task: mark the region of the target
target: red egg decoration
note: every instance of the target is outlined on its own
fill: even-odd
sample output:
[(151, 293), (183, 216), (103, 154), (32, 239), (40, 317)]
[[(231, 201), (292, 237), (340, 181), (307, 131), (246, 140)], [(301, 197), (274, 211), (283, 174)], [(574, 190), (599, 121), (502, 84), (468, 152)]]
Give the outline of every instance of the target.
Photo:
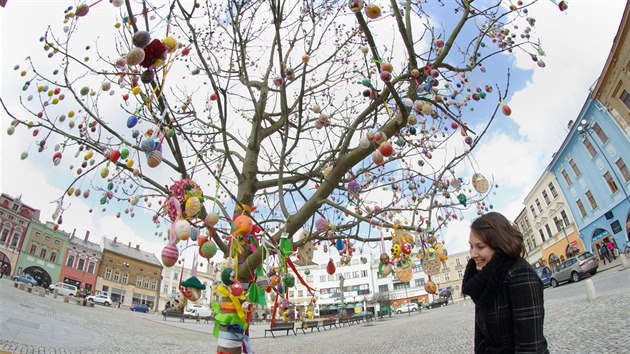
[(117, 162), (121, 156), (121, 154), (119, 150), (113, 150), (109, 155), (109, 160), (114, 163), (118, 163)]
[(502, 107), (502, 111), (504, 115), (509, 116), (510, 116), (512, 112), (510, 107), (507, 105), (503, 105)]
[(330, 259), (326, 267), (327, 272), (329, 275), (333, 275), (335, 273), (336, 269), (335, 265), (332, 259)]
[(390, 157), (393, 153), (393, 148), (392, 144), (387, 141), (385, 141), (380, 145), (379, 149), (380, 153), (385, 157)]
[(171, 267), (177, 262), (179, 255), (179, 251), (177, 247), (173, 244), (172, 243), (168, 243), (164, 248), (161, 255), (163, 264), (167, 267)]

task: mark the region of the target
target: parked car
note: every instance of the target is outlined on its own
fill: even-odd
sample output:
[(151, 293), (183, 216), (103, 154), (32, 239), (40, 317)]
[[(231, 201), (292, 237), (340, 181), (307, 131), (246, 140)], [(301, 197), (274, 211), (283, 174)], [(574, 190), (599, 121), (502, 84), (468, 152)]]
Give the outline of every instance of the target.
[(106, 306), (110, 306), (113, 302), (109, 296), (102, 294), (96, 294), (98, 295), (88, 296), (85, 300), (92, 301), (95, 303), (102, 304)]
[(58, 282), (58, 283), (50, 285), (49, 288), (50, 291), (54, 291), (56, 288), (58, 294), (61, 295), (75, 296), (78, 292), (78, 288), (77, 287), (73, 285), (60, 282)]
[(406, 303), (408, 304), (404, 304), (397, 308), (395, 312), (398, 314), (400, 314), (408, 312), (415, 312), (419, 310), (418, 304), (416, 303)]
[(566, 260), (559, 265), (557, 271), (552, 274), (550, 282), (553, 287), (557, 287), (560, 283), (569, 281), (574, 282), (581, 280), (584, 276), (596, 274), (599, 264), (599, 262), (596, 256), (589, 252), (584, 252)]
[(181, 311), (176, 311), (176, 310), (172, 308), (168, 308), (162, 311), (162, 315), (165, 317), (181, 317), (183, 316), (183, 312)]
[(150, 309), (147, 304), (133, 304), (130, 308), (131, 311), (138, 312), (148, 313)]
[(36, 286), (38, 285), (38, 281), (29, 274), (23, 274), (21, 275), (17, 275), (13, 277), (13, 281), (18, 282), (20, 282), (32, 285), (32, 286)]
[(194, 304), (193, 306), (188, 309), (184, 310), (184, 316), (187, 317), (187, 318), (192, 316), (195, 309), (202, 308), (202, 306), (197, 304)]
[(198, 318), (196, 317), (203, 318), (210, 318), (214, 315), (211, 309), (200, 307), (196, 307), (191, 309), (186, 317), (193, 318)]
[(441, 298), (452, 299), (452, 294), (451, 290), (447, 289), (442, 289), (441, 291), (440, 289), (439, 296)]
[(550, 286), (551, 285), (552, 271), (546, 266), (542, 266), (537, 268), (536, 267), (535, 271), (541, 280), (541, 283), (542, 281), (544, 287)]
[(431, 308), (447, 306), (448, 304), (448, 298), (439, 298), (437, 299), (436, 299), (432, 302), (426, 305), (425, 304), (425, 308), (429, 309)]

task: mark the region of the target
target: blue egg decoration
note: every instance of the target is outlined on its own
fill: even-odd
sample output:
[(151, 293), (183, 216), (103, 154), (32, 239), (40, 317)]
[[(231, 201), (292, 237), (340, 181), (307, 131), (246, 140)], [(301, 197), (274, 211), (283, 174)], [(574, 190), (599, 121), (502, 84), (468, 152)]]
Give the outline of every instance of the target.
[(141, 142), (140, 147), (143, 151), (147, 152), (147, 153), (154, 150), (155, 144), (156, 143), (153, 138), (146, 138)]
[(339, 239), (337, 239), (335, 244), (335, 248), (336, 246), (337, 250), (342, 251), (345, 247), (344, 242), (343, 244), (343, 240)]
[(127, 121), (127, 126), (128, 128), (132, 128), (135, 127), (138, 122), (138, 117), (135, 115), (130, 115)]
[(138, 138), (140, 134), (138, 130), (133, 130), (132, 133), (132, 138), (136, 139)]
[(190, 238), (192, 241), (196, 241), (198, 237), (199, 233), (199, 232), (198, 228), (194, 227), (191, 228)]

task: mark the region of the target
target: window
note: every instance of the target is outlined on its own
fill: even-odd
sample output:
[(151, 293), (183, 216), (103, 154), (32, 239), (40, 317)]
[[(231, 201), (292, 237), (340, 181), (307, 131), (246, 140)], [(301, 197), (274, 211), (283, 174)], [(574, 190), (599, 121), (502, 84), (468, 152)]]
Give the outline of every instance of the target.
[(111, 277), (111, 269), (107, 268), (105, 272), (104, 278), (107, 280), (109, 280)]
[(78, 261), (76, 270), (77, 269), (81, 271), (84, 271), (85, 265), (85, 260), (84, 258), (80, 258)]
[(551, 196), (555, 198), (556, 197), (558, 196), (558, 192), (556, 192), (556, 186), (554, 186), (552, 182), (549, 182), (549, 191), (551, 192)]
[(449, 273), (445, 273), (445, 281), (450, 281), (450, 275)]
[(141, 276), (137, 276), (136, 285), (137, 287), (141, 287), (142, 285), (142, 278)]
[(10, 246), (13, 248), (16, 248), (18, 244), (18, 242), (21, 236), (21, 230), (16, 230), (13, 235)]
[(615, 162), (617, 167), (621, 173), (623, 177), (625, 182), (628, 182), (630, 179), (630, 172), (627, 166), (622, 158), (620, 158)]
[(115, 270), (114, 272), (113, 279), (114, 282), (119, 282), (120, 278), (120, 272), (119, 270)]
[(535, 203), (537, 207), (539, 212), (542, 212), (543, 211), (540, 203), (538, 199), (537, 200), (536, 198)]
[(456, 260), (456, 266), (460, 266), (461, 264), (460, 260), (458, 257)]
[(463, 278), (463, 270), (458, 270), (458, 278), (461, 279)]
[(586, 211), (584, 206), (581, 200), (579, 199), (577, 199), (576, 202), (576, 204), (579, 210), (582, 217), (585, 217), (586, 215)]
[(156, 290), (157, 288), (157, 282), (156, 280), (152, 280), (151, 285), (151, 290)]
[(394, 290), (403, 290), (409, 287), (409, 283), (395, 283), (394, 286)]
[(46, 242), (47, 241), (51, 240), (51, 237), (47, 235), (45, 237)]
[(358, 271), (354, 271), (352, 274), (352, 278), (359, 278), (360, 276), (360, 272)]
[(1, 243), (5, 243), (7, 239), (8, 235), (10, 231), (11, 230), (7, 227), (11, 227), (5, 224), (5, 228), (4, 228), (0, 237), (0, 241)]
[(586, 192), (586, 196), (588, 201), (592, 208), (593, 209), (597, 209), (598, 206), (596, 201), (595, 201), (594, 197), (591, 192), (590, 190)]
[(545, 242), (546, 239), (544, 233), (542, 229), (539, 229), (539, 232), (542, 242)]
[(603, 176), (606, 181), (607, 184), (612, 193), (614, 193), (618, 191), (618, 188), (610, 173), (610, 172), (607, 171)]
[(61, 242), (60, 240), (56, 239), (55, 242), (55, 244), (59, 245)]
[(326, 282), (326, 275), (320, 275), (320, 282)]
[(297, 294), (298, 294), (297, 296), (299, 297), (303, 297), (304, 295), (303, 290), (298, 290)]
[(538, 217), (537, 216), (537, 214), (535, 210), (533, 205), (530, 205), (530, 209), (532, 213), (534, 218)]
[(144, 288), (147, 288), (148, 290), (149, 286), (149, 280), (150, 279), (146, 278), (144, 280)]
[(35, 255), (37, 250), (37, 245), (32, 243), (31, 248), (29, 252), (31, 255)]
[(93, 274), (95, 269), (95, 263), (94, 261), (90, 261), (88, 265), (88, 270), (87, 272), (91, 274)]
[(417, 287), (424, 286), (424, 278), (419, 278), (421, 279), (415, 279), (415, 284), (413, 284)]
[(579, 168), (573, 159), (570, 159), (569, 162), (569, 164), (576, 176), (580, 176), (581, 174), (581, 172)]
[(57, 257), (57, 252), (52, 252), (50, 256), (50, 260), (51, 262), (55, 262)]
[(327, 278), (328, 281), (335, 281), (335, 275), (328, 275)]
[(367, 277), (368, 275), (368, 274), (367, 270), (361, 270), (360, 273), (361, 273), (361, 277)]
[(591, 156), (592, 157), (594, 158), (597, 154), (596, 150), (595, 149), (591, 143), (586, 137), (583, 141), (583, 143), (586, 148)]
[(548, 205), (550, 204), (550, 200), (548, 195), (546, 191), (547, 190), (543, 190), (542, 194), (545, 202), (547, 206)]
[(569, 220), (567, 215), (565, 211), (563, 209), (561, 212), (561, 216), (565, 226), (568, 226), (569, 224)]
[(630, 94), (625, 90), (623, 90), (619, 98), (621, 98), (620, 99), (629, 110), (630, 108)]
[(128, 273), (124, 273), (122, 276), (122, 282), (123, 284), (127, 284), (128, 282)]
[(36, 232), (35, 235), (38, 239), (41, 235), (41, 233), (40, 232)]
[(608, 137), (601, 127), (600, 127), (598, 123), (595, 122), (593, 125), (593, 130), (596, 134), (602, 143), (603, 144), (604, 144), (608, 141)]
[(173, 275), (173, 279), (176, 280), (178, 280), (178, 273), (175, 272)]
[(168, 284), (164, 284), (163, 287), (163, 293), (167, 294), (168, 292), (168, 288), (169, 288)]
[(572, 182), (568, 175), (568, 174), (564, 168), (561, 172), (561, 173), (565, 180), (568, 185), (571, 186), (572, 184)]
[(441, 276), (437, 275), (433, 277), (434, 283), (439, 283), (440, 281), (440, 277)]
[(554, 223), (556, 227), (556, 229), (558, 233), (562, 231), (564, 227), (564, 226), (561, 219), (559, 219), (556, 217), (554, 217)]
[(176, 287), (173, 287), (171, 290), (171, 294), (174, 298), (176, 295)]
[(42, 248), (40, 252), (40, 258), (46, 258), (47, 250), (44, 248)]
[(552, 233), (550, 228), (548, 224), (545, 224), (545, 228), (548, 236), (550, 238), (552, 237)]

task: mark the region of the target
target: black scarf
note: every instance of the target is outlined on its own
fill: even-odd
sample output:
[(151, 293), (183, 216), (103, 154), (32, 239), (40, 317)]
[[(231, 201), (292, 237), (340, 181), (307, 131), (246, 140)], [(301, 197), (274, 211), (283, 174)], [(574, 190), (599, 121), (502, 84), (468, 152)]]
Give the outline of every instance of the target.
[(494, 302), (502, 288), (502, 282), (509, 268), (515, 263), (516, 259), (509, 257), (500, 251), (496, 251), (491, 260), (479, 272), (476, 268), (475, 260), (470, 259), (466, 268), (463, 280), (462, 293), (470, 296), (475, 304), (488, 309)]

